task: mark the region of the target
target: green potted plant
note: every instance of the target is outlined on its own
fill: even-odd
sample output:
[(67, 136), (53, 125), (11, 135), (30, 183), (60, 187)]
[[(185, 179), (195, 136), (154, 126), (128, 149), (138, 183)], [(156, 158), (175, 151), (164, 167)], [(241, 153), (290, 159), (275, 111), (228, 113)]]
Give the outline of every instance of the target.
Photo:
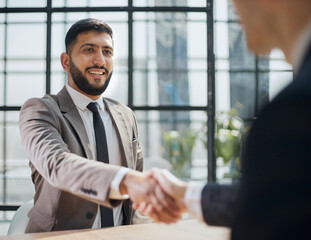
[[(215, 148), (216, 158), (222, 158), (224, 164), (230, 164), (230, 171), (224, 175), (224, 178), (231, 178), (235, 180), (239, 178), (241, 167), (240, 161), (240, 157), (241, 145), (244, 134), (247, 132), (248, 128), (245, 128), (243, 120), (239, 117), (236, 109), (232, 108), (227, 112), (222, 112), (218, 113), (215, 119), (216, 128), (215, 129)], [(207, 147), (207, 137), (205, 133), (200, 136), (205, 147)], [(204, 125), (204, 131), (201, 132), (206, 133), (206, 125)]]
[(164, 153), (164, 158), (168, 160), (173, 167), (173, 174), (181, 178), (190, 178), (191, 168), (191, 159), (192, 161), (191, 155), (193, 147), (197, 138), (197, 132), (193, 130), (189, 129), (190, 130), (170, 131), (163, 133)]

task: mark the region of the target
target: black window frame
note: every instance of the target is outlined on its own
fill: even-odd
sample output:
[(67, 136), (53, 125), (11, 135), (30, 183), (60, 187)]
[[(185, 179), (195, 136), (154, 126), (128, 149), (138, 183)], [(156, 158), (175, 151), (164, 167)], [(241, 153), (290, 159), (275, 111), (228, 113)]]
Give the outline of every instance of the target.
[[(5, 14), (5, 20), (4, 25), (5, 33), (4, 50), (7, 45), (7, 14), (12, 13), (47, 13), (46, 24), (46, 59), (45, 72), (46, 76), (45, 83), (46, 87), (45, 92), (47, 94), (51, 93), (51, 65), (52, 61), (51, 54), (52, 15), (54, 13), (90, 12), (126, 12), (128, 15), (128, 105), (133, 111), (137, 110), (152, 111), (205, 111), (207, 115), (207, 123), (208, 129), (207, 133), (208, 144), (207, 149), (209, 149), (207, 158), (208, 162), (207, 169), (208, 182), (216, 182), (216, 162), (214, 149), (215, 115), (215, 66), (214, 43), (214, 29), (213, 0), (206, 0), (206, 7), (179, 7), (175, 6), (169, 7), (160, 6), (148, 7), (138, 7), (133, 5), (133, 0), (128, 0), (128, 5), (120, 7), (52, 7), (52, 0), (46, 0), (46, 7), (31, 7), (27, 8), (17, 7), (8, 7), (0, 8), (0, 14)], [(176, 12), (198, 12), (206, 14), (207, 38), (207, 81), (208, 94), (207, 95), (207, 106), (176, 106), (172, 105), (166, 106), (135, 106), (133, 103), (133, 13), (138, 12), (165, 12), (163, 11)], [(4, 204), (0, 205), (0, 211), (15, 211), (20, 206), (16, 205), (9, 205), (5, 204), (6, 182), (4, 176), (3, 187), (4, 194), (3, 199)], [(0, 106), (0, 112), (6, 113), (12, 111), (19, 111), (22, 106), (13, 106), (7, 105), (4, 101), (4, 105)], [(6, 168), (6, 150), (5, 141), (3, 141), (3, 156), (2, 156), (3, 171), (2, 175), (5, 176)], [(7, 75), (6, 68), (7, 54), (5, 50), (3, 61), (4, 61), (4, 69), (3, 73), (5, 85), (7, 81)], [(4, 120), (4, 135), (4, 140), (6, 136), (6, 124)]]

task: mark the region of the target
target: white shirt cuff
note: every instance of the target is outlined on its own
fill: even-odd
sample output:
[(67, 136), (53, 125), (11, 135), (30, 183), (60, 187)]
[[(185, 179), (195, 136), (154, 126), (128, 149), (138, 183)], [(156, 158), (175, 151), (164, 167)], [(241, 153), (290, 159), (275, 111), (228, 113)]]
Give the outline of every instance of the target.
[(203, 217), (201, 203), (202, 192), (205, 185), (205, 183), (201, 182), (189, 182), (188, 184), (184, 198), (185, 203), (189, 212), (191, 216), (201, 221), (203, 221)]
[(130, 170), (130, 169), (123, 167), (121, 168), (120, 168), (114, 177), (111, 183), (110, 187), (109, 198), (112, 199), (117, 199), (124, 200), (122, 199), (127, 199), (130, 197), (126, 194), (122, 195), (120, 192), (119, 188), (120, 184), (124, 177)]

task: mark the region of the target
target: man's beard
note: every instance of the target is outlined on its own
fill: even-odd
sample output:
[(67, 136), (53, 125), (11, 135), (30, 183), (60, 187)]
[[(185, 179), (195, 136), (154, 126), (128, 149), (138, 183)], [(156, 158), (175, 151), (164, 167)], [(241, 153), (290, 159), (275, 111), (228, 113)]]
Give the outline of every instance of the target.
[(108, 69), (103, 66), (101, 67), (93, 66), (86, 69), (104, 69), (108, 75), (108, 77), (102, 87), (95, 87), (90, 84), (87, 79), (83, 74), (76, 66), (73, 62), (71, 58), (69, 59), (70, 63), (70, 73), (73, 80), (77, 87), (83, 92), (90, 95), (95, 96), (101, 95), (106, 89), (107, 88), (111, 78), (112, 74), (112, 72), (111, 71), (110, 75)]

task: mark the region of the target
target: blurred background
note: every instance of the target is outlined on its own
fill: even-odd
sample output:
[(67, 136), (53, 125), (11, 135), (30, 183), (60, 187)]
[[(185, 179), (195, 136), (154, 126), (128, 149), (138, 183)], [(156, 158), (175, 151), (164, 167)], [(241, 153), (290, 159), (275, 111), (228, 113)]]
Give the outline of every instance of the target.
[(241, 141), (264, 104), (268, 103), (292, 78), (292, 68), (284, 61), (284, 57), (280, 51), (276, 50), (266, 57), (255, 56), (248, 52), (243, 32), (230, 0), (42, 0), (0, 0), (0, 235), (5, 235), (14, 212), (22, 203), (32, 199), (34, 192), (26, 151), (21, 144), (18, 123), (20, 106), (29, 98), (57, 93), (66, 82), (66, 76), (62, 70), (59, 58), (64, 49), (64, 40), (66, 32), (73, 23), (83, 18), (92, 17), (101, 19), (108, 23), (114, 31), (115, 55), (115, 65), (112, 80), (104, 95), (122, 102), (134, 110), (139, 124), (140, 140), (145, 160), (145, 170), (154, 167), (166, 168), (182, 179), (209, 182), (229, 183), (239, 179), (240, 162), (239, 157)]

